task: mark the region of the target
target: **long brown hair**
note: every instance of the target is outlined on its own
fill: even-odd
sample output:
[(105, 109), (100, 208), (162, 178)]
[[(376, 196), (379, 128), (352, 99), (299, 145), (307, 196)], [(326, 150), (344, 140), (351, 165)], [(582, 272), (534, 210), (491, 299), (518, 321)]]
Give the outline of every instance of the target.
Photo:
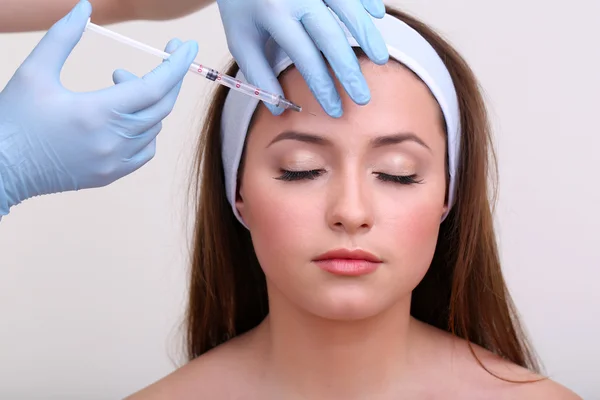
[[(472, 353), (483, 368), (490, 372), (477, 357), (470, 343), (475, 343), (510, 361), (539, 373), (537, 361), (526, 339), (502, 275), (493, 224), (492, 210), (496, 189), (496, 160), (484, 101), (476, 78), (464, 59), (444, 39), (425, 24), (406, 14), (388, 7), (387, 12), (414, 28), (432, 45), (445, 63), (453, 79), (459, 99), (461, 129), (460, 163), (458, 168), (456, 203), (441, 226), (433, 261), (425, 277), (413, 291), (411, 313), (415, 318), (467, 340)], [(189, 302), (186, 318), (187, 326), (187, 357), (191, 360), (224, 342), (257, 326), (269, 312), (265, 277), (255, 255), (249, 233), (236, 219), (226, 198), (221, 154), (220, 119), (228, 89), (220, 86), (216, 91), (203, 128), (196, 159), (193, 198), (197, 200), (191, 267)], [(235, 76), (239, 67), (233, 62), (226, 73)]]

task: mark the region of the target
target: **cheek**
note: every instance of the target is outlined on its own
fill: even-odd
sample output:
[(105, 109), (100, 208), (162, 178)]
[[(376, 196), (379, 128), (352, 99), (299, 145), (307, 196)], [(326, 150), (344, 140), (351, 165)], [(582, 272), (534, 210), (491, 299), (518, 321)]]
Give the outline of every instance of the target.
[(387, 207), (388, 211), (389, 219), (395, 229), (404, 236), (408, 238), (413, 236), (417, 241), (427, 237), (431, 237), (431, 231), (436, 231), (439, 227), (443, 210), (443, 197), (439, 196), (425, 196), (418, 195), (403, 199)]
[(305, 258), (313, 253), (315, 248), (310, 248), (310, 243), (314, 243), (317, 229), (322, 223), (323, 210), (318, 200), (304, 188), (293, 183), (286, 183), (273, 179), (272, 173), (264, 172), (260, 174), (248, 174), (244, 179), (244, 214), (251, 232), (256, 253), (260, 260), (264, 262), (263, 266), (279, 263), (285, 259), (290, 260), (298, 257)]
[(404, 253), (408, 255), (415, 256), (424, 255), (426, 259), (433, 254), (434, 247), (436, 243), (440, 225), (442, 205), (432, 202), (428, 203), (422, 202), (411, 207), (406, 207), (402, 214), (396, 221), (394, 225), (394, 229), (397, 233), (396, 237), (399, 238)]
[(419, 188), (413, 193), (402, 196), (403, 199), (389, 200), (385, 206), (387, 217), (380, 233), (379, 237), (385, 240), (385, 247), (394, 251), (390, 256), (394, 261), (394, 274), (401, 275), (401, 281), (405, 282), (407, 290), (412, 290), (422, 278), (427, 271), (431, 263), (437, 242), (444, 203), (444, 191), (436, 187), (423, 188)]

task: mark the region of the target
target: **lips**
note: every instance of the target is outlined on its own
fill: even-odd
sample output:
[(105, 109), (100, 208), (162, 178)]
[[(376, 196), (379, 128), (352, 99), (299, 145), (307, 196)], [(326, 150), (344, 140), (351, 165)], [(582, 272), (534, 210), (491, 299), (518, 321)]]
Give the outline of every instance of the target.
[(319, 256), (313, 260), (322, 270), (336, 275), (351, 276), (359, 276), (369, 274), (375, 271), (383, 261), (371, 253), (361, 250), (338, 249), (330, 251)]
[(325, 253), (317, 257), (314, 261), (318, 261), (333, 260), (337, 259), (340, 260), (361, 260), (380, 264), (381, 260), (373, 254), (366, 251), (360, 250), (337, 249)]

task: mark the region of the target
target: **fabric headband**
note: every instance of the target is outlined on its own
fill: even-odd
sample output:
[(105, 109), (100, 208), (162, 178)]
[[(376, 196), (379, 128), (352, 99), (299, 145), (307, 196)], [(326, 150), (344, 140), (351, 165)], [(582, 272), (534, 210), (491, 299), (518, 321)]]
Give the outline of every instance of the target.
[[(441, 220), (445, 219), (454, 202), (456, 177), (460, 146), (460, 122), (457, 95), (452, 79), (445, 65), (435, 50), (418, 32), (402, 21), (386, 13), (383, 19), (372, 18), (374, 23), (381, 33), (389, 51), (390, 58), (399, 62), (414, 72), (426, 84), (437, 101), (445, 118), (447, 133), (447, 145), (449, 174), (448, 209)], [(250, 122), (260, 101), (236, 91), (229, 91), (222, 114), (221, 125), (222, 156), (227, 197), (237, 219), (245, 226), (243, 221), (236, 208), (237, 180), (239, 166)], [(293, 63), (287, 54), (270, 39), (265, 49), (268, 61), (277, 77)], [(345, 25), (333, 14), (344, 31), (351, 47), (360, 47)], [(246, 82), (244, 75), (240, 70), (235, 78)]]

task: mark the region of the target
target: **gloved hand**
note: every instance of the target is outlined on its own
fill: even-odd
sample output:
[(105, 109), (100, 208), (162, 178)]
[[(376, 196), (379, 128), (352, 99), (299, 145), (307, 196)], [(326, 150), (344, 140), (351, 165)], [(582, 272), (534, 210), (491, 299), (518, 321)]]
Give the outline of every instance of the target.
[(161, 122), (171, 111), (178, 96), (182, 81), (198, 50), (196, 42), (190, 42), (179, 46), (179, 41), (171, 41), (165, 51), (173, 52), (171, 57), (141, 79), (121, 69), (114, 72), (113, 79), (116, 85), (99, 91), (84, 93), (73, 93), (60, 84), (60, 72), (67, 58), (80, 39), (91, 12), (90, 2), (83, 0), (71, 12), (52, 27), (17, 71), (0, 95), (0, 216), (8, 214), (9, 208), (30, 197), (45, 194), (104, 186), (136, 170), (154, 157), (156, 144), (155, 139), (162, 127)]
[[(229, 49), (249, 83), (282, 96), (282, 90), (264, 55), (264, 46), (269, 37), (273, 38), (292, 60), (320, 104), (329, 115), (336, 117), (342, 116), (341, 100), (320, 51), (325, 56), (349, 96), (358, 104), (366, 104), (370, 99), (370, 93), (356, 57), (343, 32), (327, 7), (333, 11), (348, 28), (368, 57), (377, 64), (385, 64), (389, 57), (385, 42), (368, 14), (381, 19), (385, 13), (385, 8), (382, 0), (326, 0), (327, 5), (323, 0), (217, 0), (227, 38)], [(267, 105), (276, 116), (284, 110)]]

